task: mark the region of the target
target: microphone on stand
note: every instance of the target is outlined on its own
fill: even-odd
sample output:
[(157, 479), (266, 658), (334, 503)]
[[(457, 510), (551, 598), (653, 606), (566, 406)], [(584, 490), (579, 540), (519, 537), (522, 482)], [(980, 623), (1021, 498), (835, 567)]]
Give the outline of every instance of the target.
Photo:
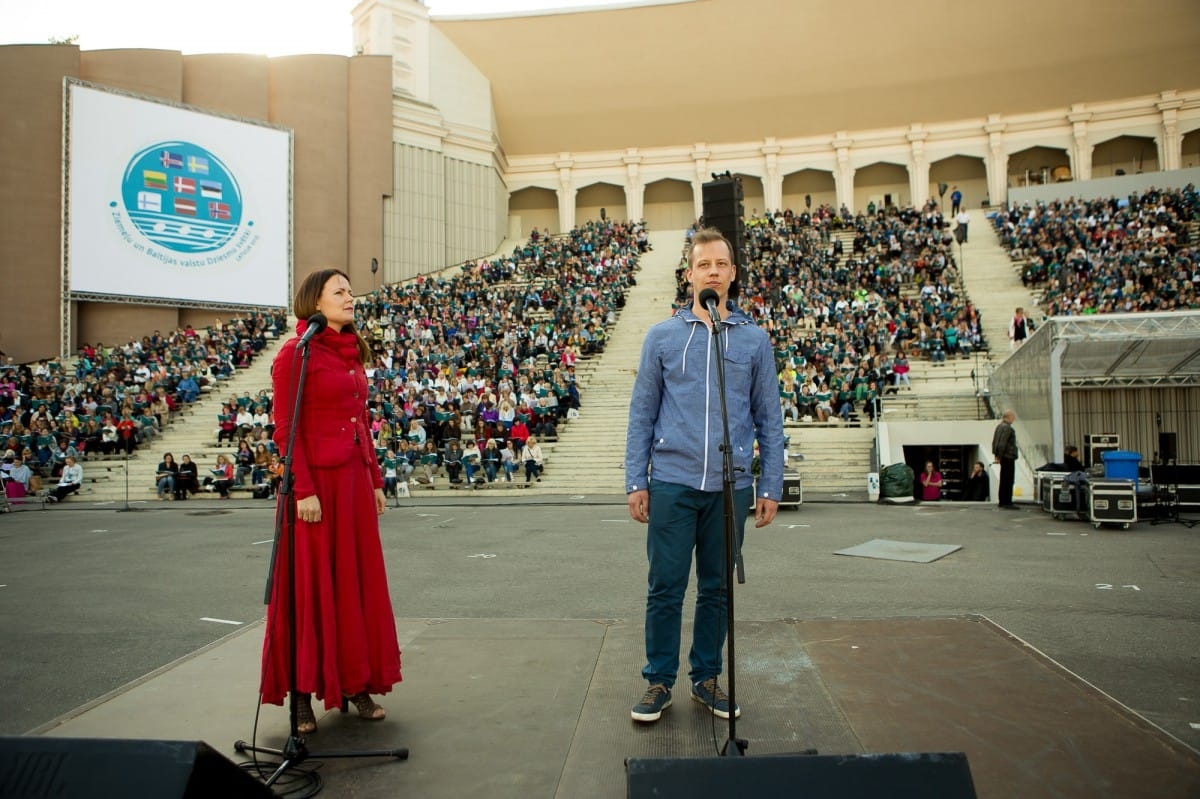
[(699, 301), (708, 311), (714, 324), (720, 324), (721, 321), (718, 307), (719, 299), (718, 293), (713, 288), (706, 288), (699, 294)]
[(320, 333), (327, 325), (327, 320), (324, 314), (317, 312), (308, 318), (307, 323), (307, 328), (300, 340), (297, 347), (305, 347), (313, 337)]

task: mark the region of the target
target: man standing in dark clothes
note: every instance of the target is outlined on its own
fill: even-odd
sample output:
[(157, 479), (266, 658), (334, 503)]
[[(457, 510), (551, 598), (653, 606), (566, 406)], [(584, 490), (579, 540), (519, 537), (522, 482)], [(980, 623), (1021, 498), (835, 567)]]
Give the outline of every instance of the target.
[(1015, 465), (1018, 454), (1016, 434), (1011, 424), (1015, 421), (1015, 412), (1009, 408), (1004, 413), (994, 432), (992, 446), (992, 452), (995, 460), (1000, 466), (998, 493), (998, 506), (1002, 509), (1017, 509), (1012, 500), (1013, 488), (1015, 480)]

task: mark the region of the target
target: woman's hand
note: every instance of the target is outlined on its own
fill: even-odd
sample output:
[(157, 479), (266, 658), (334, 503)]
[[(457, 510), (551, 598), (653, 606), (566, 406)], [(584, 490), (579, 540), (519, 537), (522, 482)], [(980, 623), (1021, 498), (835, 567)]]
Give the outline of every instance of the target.
[(383, 515), (386, 508), (386, 497), (382, 488), (375, 488), (375, 502), (377, 515)]
[(297, 501), (296, 508), (297, 514), (297, 518), (308, 523), (320, 523), (322, 516), (321, 505), (318, 497), (314, 495)]

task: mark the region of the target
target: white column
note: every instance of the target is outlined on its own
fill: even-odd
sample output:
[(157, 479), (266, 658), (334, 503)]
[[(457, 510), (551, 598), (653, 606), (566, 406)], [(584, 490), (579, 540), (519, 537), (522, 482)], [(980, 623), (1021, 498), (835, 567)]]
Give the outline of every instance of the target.
[(1156, 137), (1159, 153), (1159, 170), (1176, 170), (1182, 167), (1182, 138), (1179, 132), (1178, 123), (1178, 110), (1183, 104), (1183, 100), (1175, 98), (1175, 91), (1162, 92), (1162, 100), (1157, 104), (1162, 116), (1160, 136)]
[(782, 195), (782, 184), (783, 180), (778, 161), (778, 154), (782, 148), (776, 144), (774, 137), (766, 138), (766, 144), (761, 148), (764, 159), (763, 179), (764, 191), (764, 213), (772, 213), (782, 209), (783, 204)]
[(1090, 180), (1092, 171), (1092, 152), (1095, 146), (1089, 145), (1087, 123), (1091, 116), (1090, 112), (1079, 110), (1074, 110), (1067, 116), (1073, 127), (1072, 145), (1070, 150), (1072, 179), (1078, 181)]
[(1007, 185), (1008, 181), (1007, 168), (1008, 156), (1005, 145), (1004, 137), (1005, 123), (999, 121), (999, 115), (992, 115), (983, 128), (988, 135), (988, 149), (985, 164), (989, 193), (988, 201), (993, 205), (1007, 205)]
[(624, 186), (626, 198), (626, 214), (628, 220), (636, 222), (644, 219), (644, 185), (641, 179), (639, 165), (643, 158), (636, 153), (636, 149), (629, 149), (623, 159), (626, 166), (626, 181)]
[(924, 151), (924, 143), (928, 136), (928, 132), (921, 130), (919, 125), (914, 124), (907, 135), (911, 148), (910, 162), (908, 166), (910, 185), (910, 205), (919, 208), (929, 199), (930, 191), (930, 166)]
[(576, 200), (577, 190), (572, 186), (573, 180), (572, 171), (573, 161), (564, 153), (554, 164), (559, 170), (559, 178), (560, 186), (557, 192), (559, 211), (559, 232), (564, 233), (569, 231), (575, 227), (576, 213)]
[(836, 155), (834, 174), (838, 208), (836, 209), (839, 213), (843, 206), (853, 213), (857, 212), (854, 206), (854, 176), (856, 169), (851, 165), (850, 156), (852, 141), (844, 132), (839, 132), (832, 142)]
[(708, 165), (708, 160), (710, 153), (703, 144), (696, 144), (691, 154), (694, 164), (694, 175), (692, 181), (694, 208), (694, 217), (698, 219), (703, 215), (703, 184), (709, 180), (711, 176)]

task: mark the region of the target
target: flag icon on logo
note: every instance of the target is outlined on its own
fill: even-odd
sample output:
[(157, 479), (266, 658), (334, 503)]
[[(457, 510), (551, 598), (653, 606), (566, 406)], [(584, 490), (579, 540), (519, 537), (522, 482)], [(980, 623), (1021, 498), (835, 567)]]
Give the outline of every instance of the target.
[(173, 180), (174, 191), (178, 193), (191, 194), (196, 194), (196, 183), (195, 179), (176, 176)]
[(189, 156), (187, 159), (187, 165), (188, 171), (197, 174), (202, 174), (207, 175), (209, 172), (209, 164), (207, 158), (196, 156)]
[(209, 202), (209, 215), (211, 219), (218, 220), (230, 220), (230, 209), (228, 203), (216, 202)]
[(138, 192), (138, 209), (146, 211), (159, 212), (162, 210), (161, 203), (162, 195), (152, 192), (146, 191)]
[(182, 155), (177, 153), (173, 153), (167, 150), (162, 150), (160, 157), (162, 164), (165, 169), (182, 169), (184, 164)]
[(176, 214), (191, 216), (195, 216), (197, 212), (195, 200), (177, 197), (174, 201), (174, 210)]
[(162, 190), (165, 191), (167, 188), (167, 183), (166, 174), (163, 172), (148, 170), (144, 170), (143, 173), (144, 184), (146, 188)]
[(216, 181), (204, 180), (200, 180), (200, 192), (203, 197), (218, 200), (223, 198), (223, 188), (222, 183)]

